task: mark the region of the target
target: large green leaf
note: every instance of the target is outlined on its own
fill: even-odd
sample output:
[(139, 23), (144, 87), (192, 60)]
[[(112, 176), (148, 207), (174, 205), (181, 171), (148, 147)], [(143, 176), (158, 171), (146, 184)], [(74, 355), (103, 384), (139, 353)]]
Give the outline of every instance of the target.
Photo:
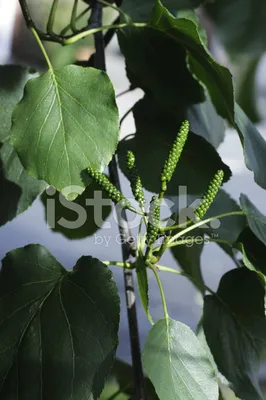
[(37, 180), (29, 176), (23, 167), (16, 153), (11, 145), (6, 141), (1, 147), (0, 143), (0, 221), (0, 226), (11, 220), (28, 208), (36, 198), (44, 189), (46, 185), (45, 182)]
[[(138, 102), (134, 108), (134, 114), (136, 125), (136, 133), (135, 137), (121, 141), (118, 148), (119, 162), (120, 167), (127, 177), (128, 173), (126, 166), (126, 153), (130, 148), (136, 155), (136, 161), (142, 182), (145, 188), (150, 191), (158, 193), (160, 190), (160, 176), (162, 168), (180, 127), (180, 119), (178, 115), (174, 118), (172, 113), (156, 106), (147, 97)], [(229, 179), (231, 174), (230, 170), (222, 161), (220, 157), (213, 147), (203, 138), (190, 132), (182, 154), (176, 170), (171, 181), (168, 186), (167, 195), (177, 195), (178, 191), (178, 185), (187, 186), (187, 192), (201, 195), (205, 190), (213, 176), (218, 169), (223, 169), (225, 173), (225, 182)]]
[(220, 40), (221, 40), (231, 54), (249, 54), (253, 56), (259, 56), (266, 50), (266, 29), (265, 25), (266, 9), (266, 4), (264, 0), (217, 0), (212, 5), (211, 1), (206, 7), (208, 14), (213, 20), (216, 31), (219, 35)]
[(111, 211), (111, 201), (108, 196), (99, 186), (94, 180), (85, 190), (85, 191), (72, 202), (68, 201), (63, 195), (55, 191), (55, 189), (51, 187), (46, 190), (42, 195), (42, 199), (45, 209), (45, 214), (48, 224), (55, 232), (59, 232), (70, 239), (80, 239), (91, 235), (101, 228)]
[(38, 78), (32, 80), (26, 85), (24, 97), (15, 109), (13, 114), (12, 135), (12, 143), (17, 151), (22, 163), (30, 175), (39, 179), (43, 179), (60, 191), (64, 193), (64, 189), (72, 185), (76, 186), (80, 195), (87, 183), (81, 173), (89, 166), (102, 171), (111, 159), (117, 145), (119, 129), (118, 120), (118, 114), (113, 87), (107, 76), (104, 72), (91, 68), (84, 68), (71, 65), (58, 70), (50, 70)]
[(263, 244), (266, 245), (266, 218), (256, 207), (248, 198), (245, 194), (241, 194), (240, 199), (241, 206), (243, 210), (246, 215), (248, 223), (249, 226), (252, 231)]
[[(121, 7), (135, 22), (146, 21), (149, 19), (152, 10), (157, 0), (123, 0)], [(176, 11), (182, 9), (195, 8), (205, 1), (203, 0), (163, 0), (162, 2), (164, 6), (171, 10)]]
[(139, 87), (152, 97), (155, 102), (162, 107), (177, 114), (181, 106), (183, 110), (186, 105), (197, 103), (204, 101), (204, 90), (191, 74), (187, 67), (186, 54), (185, 50), (181, 45), (170, 39), (158, 30), (154, 30), (149, 28), (143, 29), (130, 29), (122, 30), (119, 34), (119, 42), (121, 50), (126, 59), (126, 66), (128, 78), (134, 87)]
[(98, 260), (91, 257), (82, 257), (71, 272), (66, 271), (44, 247), (37, 245), (30, 245), (24, 248), (17, 249), (7, 254), (3, 261), (0, 276), (0, 390), (1, 399), (26, 398), (30, 400), (55, 398), (59, 400), (73, 399), (74, 400), (98, 398), (103, 388), (104, 383), (112, 363), (118, 341), (117, 335), (119, 322), (119, 298), (116, 286), (107, 267)]
[(237, 396), (246, 400), (262, 400), (263, 397), (259, 387), (258, 378), (258, 374), (260, 363), (266, 354), (266, 321), (264, 311), (264, 299), (265, 291), (257, 274), (245, 268), (241, 268), (227, 272), (222, 278), (217, 292), (217, 296), (211, 295), (205, 297), (204, 306), (203, 325), (205, 334), (207, 341), (219, 370), (233, 385), (233, 389)]
[[(218, 115), (208, 96), (205, 101), (205, 96), (202, 88), (189, 71), (187, 64), (187, 55), (183, 46), (160, 32), (146, 28), (147, 29), (129, 29), (119, 32), (119, 41), (120, 47), (126, 59), (126, 67), (128, 77), (133, 87), (139, 87), (143, 89), (146, 94), (145, 102), (139, 104), (137, 109), (143, 107), (142, 115), (144, 118), (150, 99), (150, 110), (154, 107), (161, 107), (167, 115), (168, 120), (178, 121), (180, 124), (185, 118), (190, 121), (192, 131), (208, 140), (216, 147), (218, 146), (223, 139), (225, 130), (224, 122)], [(140, 117), (135, 114), (135, 119)], [(153, 110), (154, 114), (158, 112)]]
[(218, 400), (218, 386), (215, 372), (204, 348), (189, 327), (177, 321), (167, 318), (159, 321), (154, 325), (150, 331), (144, 348), (143, 357), (144, 367), (150, 379), (154, 385), (160, 400)]
[(32, 72), (29, 69), (18, 66), (12, 65), (6, 65), (4, 66), (0, 66), (0, 132), (0, 142), (6, 140), (10, 134), (11, 122), (11, 116), (14, 108), (17, 103), (21, 100), (26, 82), (31, 78), (36, 77), (36, 73)]
[[(179, 50), (181, 44), (187, 52), (189, 65), (192, 73), (206, 88), (217, 111), (222, 117), (227, 119), (238, 132), (243, 145), (246, 163), (247, 167), (254, 172), (254, 178), (257, 183), (264, 188), (266, 188), (266, 177), (264, 173), (266, 156), (266, 143), (259, 133), (247, 118), (239, 107), (235, 107), (232, 77), (228, 69), (215, 62), (208, 50), (202, 41), (196, 24), (191, 19), (177, 18), (173, 17), (162, 5), (158, 0), (153, 10), (152, 16), (147, 26), (156, 31), (159, 31), (162, 37), (167, 38), (172, 44), (171, 49), (174, 42)], [(173, 85), (172, 89), (174, 93), (178, 93), (178, 89)], [(162, 81), (162, 74), (160, 78)], [(129, 30), (128, 35), (130, 36)]]

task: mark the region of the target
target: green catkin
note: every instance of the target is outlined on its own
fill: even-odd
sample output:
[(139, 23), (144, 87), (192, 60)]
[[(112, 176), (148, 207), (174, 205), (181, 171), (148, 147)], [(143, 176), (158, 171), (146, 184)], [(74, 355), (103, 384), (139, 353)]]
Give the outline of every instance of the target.
[(93, 168), (89, 167), (88, 171), (90, 175), (109, 196), (111, 200), (115, 203), (120, 203), (123, 208), (125, 207), (128, 208), (131, 206), (130, 202), (123, 195), (109, 180), (104, 174), (100, 172)]
[(150, 203), (149, 216), (148, 220), (147, 233), (146, 244), (148, 245), (152, 245), (156, 240), (158, 236), (159, 231), (160, 219), (160, 208), (161, 202), (158, 196), (153, 196), (151, 201)]
[(135, 157), (132, 151), (128, 151), (127, 156), (127, 167), (129, 171), (130, 175), (130, 181), (132, 192), (136, 201), (142, 206), (144, 205), (145, 201), (145, 199), (141, 180), (136, 166)]
[(167, 188), (167, 184), (171, 179), (181, 155), (188, 136), (189, 130), (189, 123), (186, 119), (182, 124), (180, 128), (171, 150), (166, 161), (165, 162), (161, 175), (161, 191), (165, 192)]
[(210, 207), (216, 196), (218, 191), (222, 184), (224, 176), (224, 174), (223, 170), (218, 170), (211, 181), (206, 192), (205, 193), (199, 205), (195, 211), (195, 214), (197, 218), (202, 219)]

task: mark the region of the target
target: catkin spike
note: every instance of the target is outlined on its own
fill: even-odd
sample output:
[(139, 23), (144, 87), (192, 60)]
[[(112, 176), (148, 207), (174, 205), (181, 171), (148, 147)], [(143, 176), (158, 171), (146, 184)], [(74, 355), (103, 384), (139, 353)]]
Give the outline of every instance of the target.
[(218, 170), (211, 181), (206, 192), (205, 193), (199, 205), (195, 211), (195, 215), (200, 219), (202, 219), (210, 207), (216, 196), (220, 187), (221, 187), (223, 181), (224, 175), (224, 174), (223, 170)]
[(130, 175), (130, 181), (132, 192), (136, 201), (142, 206), (144, 205), (145, 201), (145, 200), (142, 183), (139, 174), (138, 170), (136, 166), (135, 157), (132, 151), (128, 151), (127, 156), (127, 167), (129, 171)]
[(160, 221), (160, 206), (161, 202), (158, 196), (153, 196), (151, 201), (150, 203), (149, 216), (147, 229), (147, 233), (146, 244), (148, 245), (152, 245), (156, 240), (158, 236)]
[(109, 180), (104, 174), (91, 167), (88, 167), (88, 171), (90, 175), (99, 185), (102, 189), (106, 191), (110, 198), (115, 204), (120, 203), (123, 208), (129, 208), (131, 205), (129, 201), (123, 195)]
[(167, 184), (171, 179), (181, 155), (188, 136), (189, 130), (189, 123), (186, 119), (182, 124), (168, 156), (168, 157), (165, 162), (161, 175), (161, 191), (165, 192), (167, 188)]

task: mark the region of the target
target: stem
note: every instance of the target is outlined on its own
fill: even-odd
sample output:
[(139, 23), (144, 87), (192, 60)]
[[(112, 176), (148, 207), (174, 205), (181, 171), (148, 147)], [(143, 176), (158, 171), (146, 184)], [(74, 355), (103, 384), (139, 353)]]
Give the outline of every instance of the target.
[(90, 35), (94, 34), (98, 32), (101, 32), (105, 30), (114, 29), (121, 29), (129, 26), (138, 27), (144, 27), (148, 24), (144, 23), (124, 23), (120, 24), (110, 25), (89, 29), (72, 36), (69, 38), (63, 40), (63, 44), (65, 45), (69, 45), (74, 43)]
[[(124, 269), (124, 279), (127, 311), (130, 339), (132, 362), (133, 366), (134, 380), (135, 396), (136, 400), (144, 400), (146, 399), (144, 387), (144, 376), (142, 366), (137, 317), (133, 276), (132, 271), (128, 269)], [(94, 1), (92, 7), (93, 16), (96, 20), (97, 24), (100, 28), (96, 31), (94, 36), (96, 53), (94, 59), (94, 66), (102, 70), (106, 71), (105, 60), (104, 45), (105, 45), (101, 28), (102, 22), (102, 5)], [(126, 211), (122, 210), (118, 215), (119, 223), (119, 230), (125, 239), (131, 238), (131, 233), (127, 221)], [(117, 189), (121, 191), (121, 188), (115, 155), (109, 165), (109, 171), (110, 179)], [(131, 256), (133, 251), (133, 245), (126, 240), (124, 240), (122, 246), (123, 261), (127, 263)]]
[(131, 206), (127, 208), (129, 209), (128, 210), (132, 211), (132, 212), (142, 216), (146, 215), (143, 213), (143, 212), (136, 209), (132, 206)]
[(160, 278), (157, 272), (155, 267), (151, 264), (150, 263), (150, 267), (154, 273), (155, 276), (157, 281), (160, 292), (161, 297), (163, 306), (165, 320), (169, 318), (167, 307), (166, 300), (162, 285)]
[(23, 15), (24, 18), (28, 28), (33, 27), (31, 26), (35, 27), (35, 25), (32, 19), (27, 5), (26, 0), (19, 0), (19, 1)]
[(112, 261), (102, 261), (102, 263), (108, 266), (111, 265), (120, 267), (124, 268), (133, 269), (132, 266), (134, 264), (126, 262)]
[(209, 218), (205, 220), (200, 221), (192, 226), (185, 229), (175, 235), (169, 240), (169, 244), (170, 244), (183, 235), (193, 230), (198, 227), (208, 223), (214, 220), (218, 219), (235, 215), (245, 215), (244, 212), (240, 211), (238, 212), (231, 212), (222, 214)]
[(76, 25), (77, 15), (78, 1), (80, 0), (74, 0), (74, 2), (72, 10), (70, 25), (71, 29), (73, 32), (77, 32)]
[[(177, 270), (172, 268), (163, 266), (156, 264), (155, 265), (155, 266), (159, 271), (168, 272), (180, 275), (181, 276), (188, 278), (190, 280), (195, 283), (197, 281), (194, 279), (189, 275), (182, 271)], [(218, 297), (217, 293), (215, 292), (206, 285), (204, 283), (204, 288), (210, 293), (215, 296)]]
[[(85, 15), (86, 15), (91, 8), (91, 6), (89, 6), (84, 10), (77, 16), (76, 21), (77, 22)], [(60, 35), (64, 36), (71, 28), (71, 24), (67, 25), (60, 33)]]
[(48, 33), (52, 35), (53, 35), (53, 30), (55, 19), (56, 12), (59, 0), (53, 0), (53, 2), (49, 16), (48, 22), (47, 24), (47, 28), (46, 28)]
[(124, 16), (125, 20), (126, 21), (130, 21), (131, 19), (129, 15), (125, 13), (122, 9), (104, 0), (96, 0), (100, 3), (107, 6), (108, 7), (113, 9), (119, 13), (120, 14)]
[(156, 268), (160, 271), (169, 272), (174, 273), (179, 275), (183, 275), (183, 272), (180, 271), (170, 267), (163, 266), (156, 264), (154, 264)]
[[(193, 223), (193, 221), (189, 220), (191, 221), (188, 221), (178, 225), (175, 225), (163, 227), (160, 228), (160, 231), (163, 232), (169, 231), (177, 229), (185, 228)], [(168, 221), (168, 218), (167, 219)]]
[(51, 71), (53, 71), (53, 67), (46, 51), (35, 28), (32, 26), (30, 29), (34, 36), (44, 56), (48, 66)]

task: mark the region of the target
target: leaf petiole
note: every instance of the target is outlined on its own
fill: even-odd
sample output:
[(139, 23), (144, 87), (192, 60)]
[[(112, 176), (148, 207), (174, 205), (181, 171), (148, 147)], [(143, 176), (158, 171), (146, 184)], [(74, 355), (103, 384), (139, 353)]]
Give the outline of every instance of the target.
[(30, 29), (34, 36), (42, 52), (50, 70), (53, 71), (53, 67), (46, 51), (38, 34), (36, 30), (32, 25), (30, 28)]
[(90, 29), (79, 33), (76, 35), (72, 36), (69, 38), (63, 40), (62, 43), (64, 45), (70, 45), (90, 35), (92, 35), (98, 32), (111, 29), (120, 29), (131, 26), (133, 27), (140, 28), (145, 27), (148, 25), (145, 23), (120, 23), (122, 24), (117, 24), (104, 26)]
[(125, 13), (122, 9), (117, 6), (115, 6), (112, 4), (104, 0), (96, 0), (100, 3), (110, 8), (111, 8), (116, 11), (120, 14), (124, 16), (125, 20), (125, 21), (130, 22), (128, 21), (132, 21), (132, 20), (129, 15)]
[(53, 35), (53, 30), (55, 19), (56, 12), (59, 0), (54, 0), (52, 5), (48, 20), (47, 25), (47, 32), (51, 35)]
[(77, 18), (77, 14), (78, 2), (80, 0), (74, 0), (71, 16), (70, 26), (72, 31), (73, 32), (77, 32), (76, 25)]
[(168, 321), (169, 316), (167, 308), (166, 300), (164, 292), (161, 281), (155, 266), (149, 263), (149, 266), (152, 270), (155, 276), (156, 280), (157, 281), (160, 292), (162, 303), (164, 312), (164, 316)]
[[(85, 15), (86, 15), (91, 8), (91, 6), (89, 6), (85, 9), (78, 15), (76, 19), (75, 24)], [(64, 27), (60, 33), (60, 36), (64, 36), (71, 28), (71, 24), (68, 24), (65, 28)]]
[(197, 228), (214, 220), (220, 219), (222, 218), (231, 216), (236, 215), (244, 215), (246, 214), (242, 211), (234, 211), (236, 212), (232, 212), (224, 213), (213, 217), (207, 218), (209, 219), (202, 220), (187, 228), (183, 230), (175, 235), (169, 240), (169, 244), (173, 243), (175, 241), (182, 236), (188, 232), (189, 232)]

